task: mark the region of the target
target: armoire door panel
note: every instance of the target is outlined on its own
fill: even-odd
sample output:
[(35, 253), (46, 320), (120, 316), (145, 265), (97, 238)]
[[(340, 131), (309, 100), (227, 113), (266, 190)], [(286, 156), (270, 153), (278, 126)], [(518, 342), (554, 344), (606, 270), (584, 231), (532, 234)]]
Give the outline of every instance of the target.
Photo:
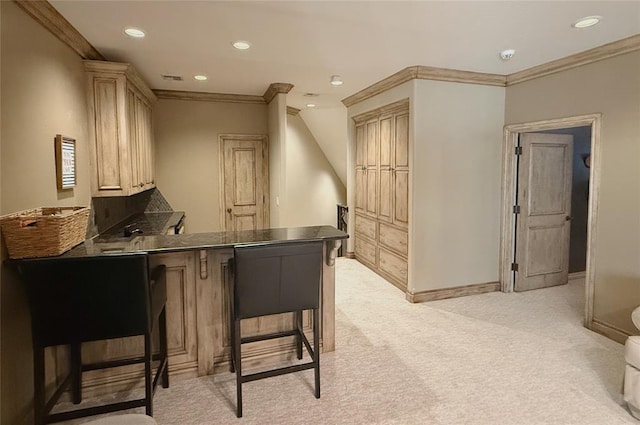
[(393, 222), (395, 224), (407, 226), (408, 224), (408, 179), (409, 175), (408, 171), (400, 170), (395, 170), (394, 175), (394, 184), (393, 215), (394, 213)]
[(366, 180), (366, 172), (362, 169), (357, 169), (356, 172), (356, 183), (355, 206), (357, 211), (365, 212), (367, 191), (366, 188), (367, 185)]
[(365, 124), (356, 126), (356, 169), (365, 165), (366, 150), (365, 129)]
[(392, 195), (393, 187), (392, 189), (393, 174), (390, 169), (380, 169), (378, 205), (378, 218), (386, 222), (392, 222)]
[(395, 122), (395, 146), (394, 150), (395, 156), (395, 167), (409, 167), (409, 115), (407, 114), (397, 115)]
[(378, 154), (377, 150), (378, 134), (378, 124), (377, 120), (366, 123), (366, 128), (367, 146), (367, 150), (366, 167), (376, 167)]
[(377, 204), (377, 195), (376, 184), (377, 172), (375, 168), (373, 169), (368, 169), (366, 173), (366, 179), (367, 183), (366, 190), (366, 213), (375, 217), (377, 212), (376, 210)]
[(391, 167), (392, 163), (391, 164), (393, 134), (392, 129), (392, 121), (393, 117), (386, 117), (381, 119), (380, 120), (380, 136), (379, 141), (380, 151), (380, 158), (379, 163), (380, 167)]

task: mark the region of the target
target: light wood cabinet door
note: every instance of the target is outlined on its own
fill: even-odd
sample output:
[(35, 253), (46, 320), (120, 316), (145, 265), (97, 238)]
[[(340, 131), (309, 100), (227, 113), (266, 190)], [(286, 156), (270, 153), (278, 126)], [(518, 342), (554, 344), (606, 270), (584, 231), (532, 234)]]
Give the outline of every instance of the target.
[(392, 161), (393, 143), (393, 116), (388, 116), (380, 119), (379, 124), (379, 166), (378, 170), (379, 176), (378, 189), (378, 199), (377, 216), (379, 220), (387, 222), (392, 222), (393, 175)]
[(138, 76), (130, 65), (117, 63), (98, 61), (84, 61), (88, 84), (87, 94), (88, 98), (92, 196), (127, 196), (154, 187), (152, 105), (156, 98), (154, 94)]
[(365, 178), (366, 182), (365, 193), (365, 213), (370, 216), (375, 217), (377, 216), (377, 196), (378, 190), (377, 185), (378, 165), (378, 120), (377, 119), (366, 122), (366, 139), (367, 151), (365, 169)]
[(366, 187), (367, 183), (366, 178), (366, 170), (365, 161), (367, 144), (366, 146), (366, 126), (364, 124), (356, 126), (356, 165), (355, 169), (356, 181), (355, 210), (364, 214), (366, 206)]
[(163, 254), (150, 255), (150, 267), (162, 264), (166, 266), (167, 298), (166, 308), (167, 328), (167, 337), (170, 375), (179, 375), (187, 373), (196, 375), (198, 368), (198, 351), (196, 305), (196, 253), (190, 252)]
[(392, 210), (393, 216), (392, 222), (397, 225), (407, 227), (409, 220), (408, 214), (409, 198), (409, 113), (396, 115), (394, 130), (395, 134), (394, 153), (392, 202), (393, 204)]

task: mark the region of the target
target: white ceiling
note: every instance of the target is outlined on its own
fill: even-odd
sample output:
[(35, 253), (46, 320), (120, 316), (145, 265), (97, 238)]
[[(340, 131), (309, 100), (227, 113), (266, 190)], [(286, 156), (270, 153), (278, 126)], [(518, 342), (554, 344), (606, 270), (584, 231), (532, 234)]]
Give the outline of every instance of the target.
[[(75, 26), (108, 60), (131, 62), (153, 88), (160, 89), (261, 95), (272, 82), (292, 83), (294, 87), (288, 97), (288, 105), (302, 109), (308, 100), (302, 95), (310, 91), (321, 95), (312, 101), (320, 108), (335, 108), (346, 97), (408, 66), (421, 65), (502, 74), (508, 74), (623, 38), (640, 33), (640, 1), (415, 1), (411, 2), (279, 1), (69, 1), (51, 0), (52, 5)], [(586, 29), (575, 29), (570, 26), (577, 18), (599, 14), (605, 18), (599, 25)], [(121, 32), (126, 25), (145, 29), (147, 37), (143, 39), (130, 39)], [(237, 39), (249, 40), (254, 46), (249, 51), (236, 51), (230, 44)], [(498, 52), (507, 48), (516, 49), (516, 56), (509, 62), (500, 61)], [(328, 84), (331, 74), (340, 74), (346, 83), (337, 89)], [(160, 74), (182, 75), (184, 82), (162, 81)], [(203, 83), (192, 79), (195, 74), (208, 74), (209, 80)]]

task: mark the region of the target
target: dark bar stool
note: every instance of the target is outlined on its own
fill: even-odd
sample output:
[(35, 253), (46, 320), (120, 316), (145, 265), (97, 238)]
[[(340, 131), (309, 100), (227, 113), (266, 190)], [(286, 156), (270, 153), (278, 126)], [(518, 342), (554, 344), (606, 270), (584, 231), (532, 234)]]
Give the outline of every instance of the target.
[[(160, 265), (150, 272), (147, 254), (124, 255), (87, 258), (64, 258), (23, 260), (19, 262), (18, 271), (26, 287), (32, 322), (32, 333), (34, 353), (34, 401), (35, 423), (39, 425), (93, 415), (144, 406), (147, 415), (152, 416), (153, 410), (152, 398), (159, 378), (165, 388), (169, 387), (167, 353), (166, 320), (165, 306), (167, 297), (166, 282), (166, 268)], [(70, 384), (74, 404), (81, 403), (82, 372), (92, 370), (144, 363), (145, 373), (145, 398), (50, 414), (52, 409), (62, 393)], [(138, 357), (90, 364), (82, 364), (81, 343), (85, 342), (139, 335), (144, 337), (144, 354)], [(49, 400), (45, 400), (44, 351), (45, 347), (69, 344), (71, 372)], [(158, 325), (160, 353), (155, 356), (152, 352), (152, 332), (157, 319)], [(152, 375), (152, 360), (160, 360), (156, 374)]]
[[(232, 285), (231, 328), (232, 358), (231, 371), (236, 373), (237, 391), (237, 416), (242, 418), (242, 383), (313, 368), (315, 372), (315, 397), (320, 398), (319, 339), (319, 323), (320, 285), (322, 270), (322, 242), (282, 244), (280, 245), (251, 245), (239, 246), (234, 249), (234, 258), (229, 261)], [(313, 360), (309, 362), (246, 375), (242, 375), (241, 344), (295, 335), (297, 359), (302, 359), (302, 343)], [(295, 312), (295, 329), (288, 331), (242, 338), (241, 333), (241, 319), (287, 312)], [(313, 309), (313, 349), (302, 329), (302, 311)]]

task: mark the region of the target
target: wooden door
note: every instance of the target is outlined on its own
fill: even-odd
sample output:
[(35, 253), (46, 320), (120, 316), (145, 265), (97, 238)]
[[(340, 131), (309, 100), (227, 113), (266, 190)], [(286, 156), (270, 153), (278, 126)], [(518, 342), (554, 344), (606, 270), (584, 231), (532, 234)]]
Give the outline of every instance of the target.
[(381, 117), (379, 123), (379, 166), (378, 170), (379, 176), (377, 216), (379, 220), (387, 222), (392, 222), (392, 208), (393, 178), (392, 157), (394, 137), (393, 122), (393, 116)]
[(393, 155), (393, 181), (392, 204), (393, 223), (404, 227), (408, 227), (409, 179), (409, 114), (406, 113), (395, 116), (395, 126), (394, 124), (395, 137)]
[(522, 152), (519, 160), (518, 177), (518, 192), (517, 196), (520, 213), (517, 217), (516, 250), (516, 262), (518, 266), (515, 281), (515, 292), (564, 284), (568, 281), (568, 263), (570, 234), (573, 136), (549, 134), (523, 133), (520, 137)]
[(222, 214), (224, 214), (224, 230), (229, 231), (254, 230), (269, 227), (268, 189), (268, 165), (267, 142), (266, 136), (238, 135), (226, 135), (221, 137), (222, 179)]

